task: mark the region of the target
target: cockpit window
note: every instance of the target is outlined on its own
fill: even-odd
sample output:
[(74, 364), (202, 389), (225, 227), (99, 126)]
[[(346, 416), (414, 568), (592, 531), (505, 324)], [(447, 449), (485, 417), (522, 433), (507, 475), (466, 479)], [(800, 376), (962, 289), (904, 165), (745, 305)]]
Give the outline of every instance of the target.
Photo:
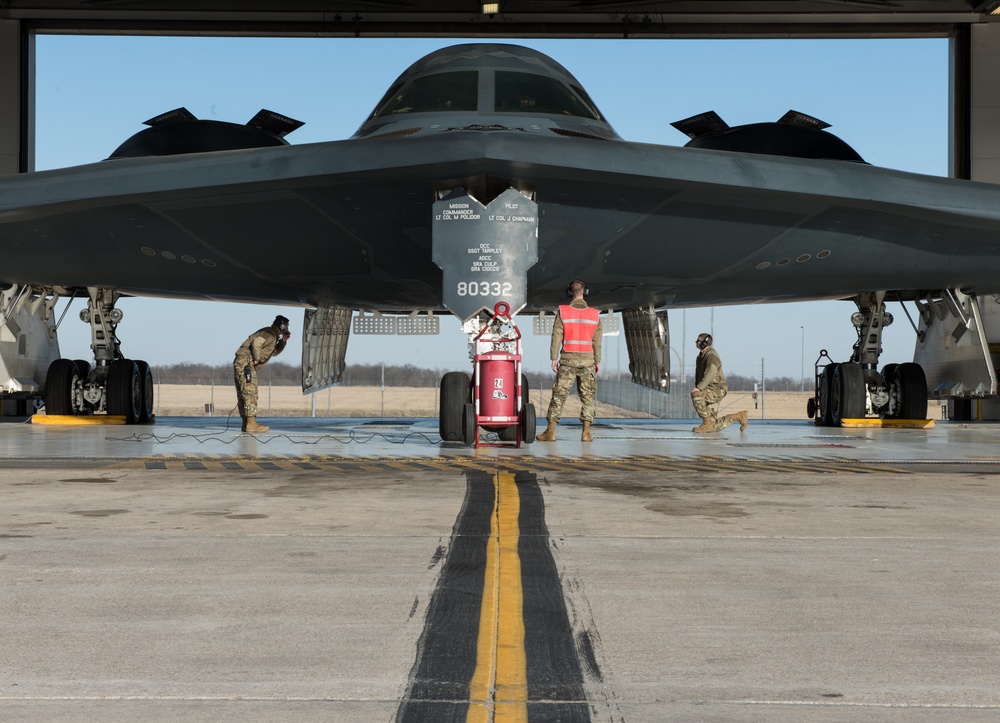
[(597, 120), (601, 119), (600, 113), (589, 101), (585, 94), (577, 95), (564, 83), (554, 78), (528, 73), (504, 71), (496, 71), (495, 76), (495, 112), (535, 113), (574, 116)]
[(449, 111), (476, 111), (478, 98), (478, 71), (456, 71), (418, 77), (406, 85), (390, 94), (375, 112), (371, 118), (385, 117), (407, 113)]

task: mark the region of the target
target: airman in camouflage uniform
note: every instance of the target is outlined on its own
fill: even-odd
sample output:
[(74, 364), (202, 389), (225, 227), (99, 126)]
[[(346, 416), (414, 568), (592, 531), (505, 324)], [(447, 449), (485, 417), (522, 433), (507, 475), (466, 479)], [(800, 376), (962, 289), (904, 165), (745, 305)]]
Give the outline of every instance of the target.
[(586, 283), (578, 279), (572, 282), (566, 291), (573, 298), (569, 306), (561, 306), (553, 326), (550, 347), (550, 355), (553, 371), (557, 373), (547, 414), (548, 427), (535, 438), (540, 441), (556, 441), (556, 427), (561, 417), (564, 404), (575, 382), (582, 404), (580, 419), (583, 424), (581, 441), (593, 441), (590, 428), (595, 416), (596, 377), (601, 359), (602, 330), (597, 309), (589, 309), (584, 297), (587, 291)]
[(744, 411), (722, 417), (718, 416), (719, 404), (729, 391), (724, 375), (720, 356), (712, 345), (713, 340), (711, 334), (703, 333), (698, 336), (696, 343), (700, 351), (696, 364), (696, 383), (691, 393), (692, 403), (697, 413), (703, 420), (701, 425), (691, 430), (697, 433), (719, 432), (735, 422), (739, 422), (741, 431), (746, 429), (748, 422), (748, 413)]
[(271, 326), (260, 329), (249, 336), (236, 352), (233, 365), (239, 412), (242, 419), (242, 432), (266, 433), (270, 428), (256, 423), (258, 393), (257, 370), (269, 360), (283, 351), (290, 336), (288, 329), (289, 320), (285, 317), (278, 315)]

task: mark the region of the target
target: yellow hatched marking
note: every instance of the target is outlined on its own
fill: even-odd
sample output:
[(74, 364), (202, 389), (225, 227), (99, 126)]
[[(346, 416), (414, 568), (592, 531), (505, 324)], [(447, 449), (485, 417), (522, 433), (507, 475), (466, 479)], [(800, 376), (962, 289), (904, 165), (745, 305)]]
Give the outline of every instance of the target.
[(881, 473), (908, 474), (908, 470), (884, 464), (842, 459), (806, 458), (746, 458), (726, 459), (715, 457), (697, 458), (661, 457), (599, 458), (502, 458), (487, 460), (464, 458), (355, 458), (305, 455), (257, 457), (240, 455), (226, 456), (192, 454), (183, 456), (154, 455), (112, 462), (108, 467), (120, 469), (158, 469), (172, 471), (190, 471), (188, 463), (197, 461), (210, 471), (236, 471), (231, 464), (239, 463), (243, 471), (280, 471), (301, 472), (304, 464), (314, 465), (324, 470), (355, 472), (414, 472), (436, 470), (451, 472), (474, 470), (497, 474), (498, 468), (506, 472), (514, 471), (563, 473), (604, 471), (611, 472), (652, 472), (656, 473), (701, 472), (720, 474), (743, 472), (874, 474)]
[(499, 473), (494, 475), (495, 501), (487, 550), (480, 624), (477, 646), (477, 663), (470, 687), (470, 704), (467, 715), (467, 723), (528, 723), (527, 704), (526, 656), (524, 644), (523, 595), (518, 547), (519, 535), (519, 497), (513, 474)]

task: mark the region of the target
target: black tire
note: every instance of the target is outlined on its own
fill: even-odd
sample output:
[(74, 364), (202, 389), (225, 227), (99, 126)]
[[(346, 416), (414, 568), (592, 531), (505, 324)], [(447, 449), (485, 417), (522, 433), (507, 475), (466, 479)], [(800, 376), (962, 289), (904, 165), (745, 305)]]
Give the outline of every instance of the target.
[(807, 400), (807, 408), (806, 410), (808, 418), (812, 419), (816, 417), (818, 411), (817, 406), (816, 397), (812, 397)]
[(526, 403), (523, 408), (521, 413), (522, 441), (523, 444), (531, 444), (535, 442), (537, 422), (534, 405), (530, 403)]
[(895, 363), (889, 363), (884, 366), (881, 373), (882, 373), (883, 379), (887, 387), (891, 384), (892, 378), (894, 377), (896, 369), (898, 368), (899, 364)]
[(472, 446), (476, 443), (478, 434), (478, 426), (475, 411), (475, 404), (468, 402), (463, 405), (463, 437), (462, 441), (467, 445)]
[(844, 419), (856, 419), (865, 417), (866, 399), (866, 388), (863, 371), (860, 365), (853, 363), (839, 363), (835, 369), (831, 387), (831, 418), (834, 426), (839, 426)]
[(106, 390), (107, 400), (106, 409), (109, 416), (124, 416), (126, 424), (134, 424), (138, 423), (142, 400), (142, 392), (141, 383), (136, 363), (131, 360), (115, 360), (110, 366), (106, 383)]
[(78, 366), (73, 360), (65, 359), (56, 359), (51, 363), (47, 372), (44, 392), (46, 415), (73, 415), (78, 413), (73, 404), (75, 389), (80, 377)]
[(818, 413), (821, 426), (833, 426), (831, 407), (831, 393), (833, 376), (837, 366), (836, 362), (824, 366), (819, 379), (818, 400)]
[(88, 361), (79, 359), (74, 361), (78, 369), (78, 371), (81, 381), (86, 382), (89, 377), (92, 368), (90, 363)]
[(147, 424), (153, 419), (154, 413), (154, 392), (153, 379), (150, 365), (147, 362), (140, 360), (135, 361), (140, 382), (140, 392), (141, 396), (138, 420), (138, 424)]
[(899, 364), (895, 370), (894, 376), (890, 393), (890, 398), (895, 393), (898, 404), (896, 408), (896, 417), (902, 419), (925, 419), (927, 412), (927, 387), (925, 373), (920, 365), (912, 362)]
[(893, 385), (895, 377), (895, 372), (899, 365), (894, 363), (884, 365), (881, 373), (889, 398), (888, 402), (879, 411), (880, 417), (889, 419), (896, 418), (898, 411), (898, 406), (897, 399), (892, 395), (894, 394)]
[(470, 400), (471, 378), (466, 372), (449, 372), (442, 377), (440, 389), (439, 424), (439, 433), (443, 441), (463, 441), (464, 436), (463, 423), (463, 418), (464, 405)]

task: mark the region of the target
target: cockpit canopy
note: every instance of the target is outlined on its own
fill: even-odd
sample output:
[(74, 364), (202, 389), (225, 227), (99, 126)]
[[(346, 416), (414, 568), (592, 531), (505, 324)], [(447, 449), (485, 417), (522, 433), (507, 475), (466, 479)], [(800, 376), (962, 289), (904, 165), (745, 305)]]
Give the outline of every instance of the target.
[(510, 45), (476, 44), (450, 47), (430, 54), (413, 65), (392, 85), (357, 134), (362, 137), (410, 114), (454, 114), (456, 120), (461, 121), (461, 114), (469, 114), (468, 123), (516, 126), (517, 122), (506, 116), (532, 116), (579, 120), (588, 124), (587, 131), (595, 132), (590, 123), (603, 128), (602, 137), (617, 137), (591, 99), (572, 75), (553, 60), (531, 49)]
[[(604, 120), (599, 112), (581, 88), (568, 86), (556, 79), (529, 73), (506, 71), (496, 71), (493, 75), (493, 100), (487, 112), (502, 113), (533, 113), (574, 116), (596, 120)], [(392, 93), (372, 115), (371, 119), (408, 113), (433, 112), (474, 112), (478, 110), (480, 71), (456, 71), (439, 73), (415, 78)]]

